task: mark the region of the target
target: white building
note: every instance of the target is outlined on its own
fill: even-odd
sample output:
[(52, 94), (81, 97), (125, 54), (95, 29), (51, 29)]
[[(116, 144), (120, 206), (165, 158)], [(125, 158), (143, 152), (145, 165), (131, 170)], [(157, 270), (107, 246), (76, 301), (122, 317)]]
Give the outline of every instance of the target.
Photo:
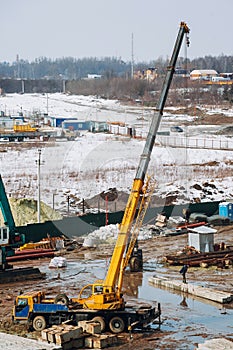
[(213, 70), (209, 70), (205, 69), (207, 70), (193, 70), (190, 74), (190, 79), (193, 80), (212, 80), (212, 78), (218, 76), (218, 75), (217, 71)]
[(189, 229), (188, 241), (188, 245), (193, 247), (197, 250), (201, 252), (213, 252), (214, 250), (214, 234), (217, 233), (217, 230), (209, 227), (207, 226), (201, 226), (191, 229)]

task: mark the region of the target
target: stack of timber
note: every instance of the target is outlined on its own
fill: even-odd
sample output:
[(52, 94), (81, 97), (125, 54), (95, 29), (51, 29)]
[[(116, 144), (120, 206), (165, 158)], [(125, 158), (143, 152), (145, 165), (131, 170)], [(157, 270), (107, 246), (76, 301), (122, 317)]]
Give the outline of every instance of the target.
[(101, 326), (99, 322), (89, 321), (79, 321), (78, 326), (74, 326), (70, 325), (64, 323), (60, 325), (55, 325), (50, 328), (43, 330), (41, 333), (42, 340), (51, 343), (61, 346), (63, 350), (88, 348), (89, 349), (98, 348), (100, 349), (115, 345), (118, 343), (118, 339), (116, 335), (107, 335), (101, 334)]
[(208, 252), (204, 253), (199, 252), (189, 253), (191, 252), (172, 255), (168, 255), (164, 257), (164, 261), (169, 264), (172, 265), (184, 265), (184, 264), (188, 265), (192, 267), (197, 267), (201, 266), (202, 267), (214, 266), (223, 267), (221, 268), (232, 266), (233, 262), (233, 248), (229, 246), (229, 248), (212, 252)]

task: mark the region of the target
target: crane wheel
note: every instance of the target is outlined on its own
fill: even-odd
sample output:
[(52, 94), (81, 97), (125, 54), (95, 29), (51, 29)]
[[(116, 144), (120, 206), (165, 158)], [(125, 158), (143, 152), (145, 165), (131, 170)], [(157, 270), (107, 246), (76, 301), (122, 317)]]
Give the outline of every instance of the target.
[(45, 329), (46, 327), (46, 321), (44, 317), (45, 316), (36, 316), (33, 320), (32, 325), (34, 330), (37, 331), (41, 331)]
[(130, 266), (130, 271), (133, 272), (137, 272), (142, 271), (142, 263), (140, 258), (136, 257), (132, 257), (130, 260), (129, 264)]
[(109, 327), (112, 333), (117, 334), (123, 332), (125, 328), (125, 324), (123, 320), (121, 319), (123, 318), (118, 317), (114, 317), (110, 320), (109, 325)]
[(54, 302), (54, 304), (59, 304), (68, 306), (69, 302), (69, 299), (66, 294), (59, 294), (55, 297)]
[(103, 332), (105, 330), (106, 326), (105, 322), (103, 318), (103, 317), (98, 316), (96, 317), (95, 317), (91, 320), (94, 322), (99, 322), (101, 327), (101, 332)]

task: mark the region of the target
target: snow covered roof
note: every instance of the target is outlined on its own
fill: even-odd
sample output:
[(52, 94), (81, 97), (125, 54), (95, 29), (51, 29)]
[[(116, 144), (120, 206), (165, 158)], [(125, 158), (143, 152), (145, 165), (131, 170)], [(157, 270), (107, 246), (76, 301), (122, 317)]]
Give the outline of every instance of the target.
[(216, 70), (213, 70), (209, 69), (211, 70), (205, 69), (207, 70), (194, 70), (189, 74), (192, 75), (216, 75), (218, 74)]
[(211, 233), (213, 234), (217, 232), (217, 230), (203, 225), (204, 226), (200, 226), (195, 228), (189, 229), (190, 232), (200, 234), (211, 234)]

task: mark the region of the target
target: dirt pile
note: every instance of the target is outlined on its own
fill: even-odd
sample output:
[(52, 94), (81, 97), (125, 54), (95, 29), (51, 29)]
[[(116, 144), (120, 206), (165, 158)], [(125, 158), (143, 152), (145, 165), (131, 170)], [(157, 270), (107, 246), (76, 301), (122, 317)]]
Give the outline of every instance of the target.
[[(21, 226), (37, 222), (37, 200), (23, 198), (21, 199), (9, 198), (9, 204), (10, 202), (11, 209), (15, 222), (16, 226)], [(41, 222), (44, 222), (50, 220), (57, 220), (62, 219), (62, 216), (47, 205), (45, 203), (41, 202)], [(4, 221), (2, 217), (1, 219), (1, 223), (2, 225)]]

